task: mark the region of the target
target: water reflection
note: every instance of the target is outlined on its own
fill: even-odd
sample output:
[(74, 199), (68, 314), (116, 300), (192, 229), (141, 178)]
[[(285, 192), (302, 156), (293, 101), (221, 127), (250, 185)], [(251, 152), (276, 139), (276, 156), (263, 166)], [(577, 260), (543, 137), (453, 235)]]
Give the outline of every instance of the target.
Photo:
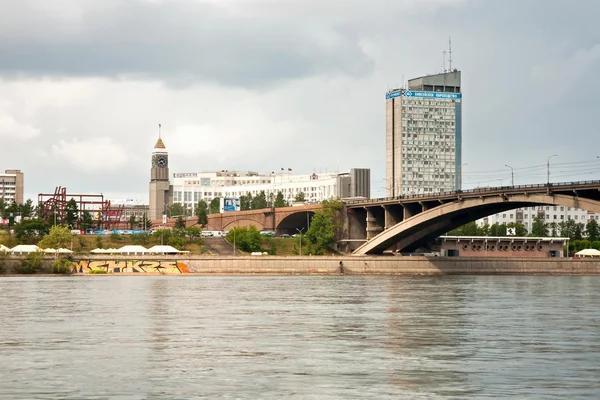
[(23, 399), (119, 398), (124, 399), (221, 397), (247, 399), (277, 399), (288, 397), (301, 399), (402, 398), (553, 398), (600, 397), (600, 278), (590, 277), (227, 277), (98, 277), (86, 278), (0, 278), (0, 398)]

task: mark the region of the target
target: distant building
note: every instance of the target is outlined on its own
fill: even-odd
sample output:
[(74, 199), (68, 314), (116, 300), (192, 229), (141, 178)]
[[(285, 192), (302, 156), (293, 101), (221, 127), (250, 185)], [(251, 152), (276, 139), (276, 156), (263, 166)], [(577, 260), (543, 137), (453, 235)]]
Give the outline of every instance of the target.
[(388, 198), (403, 195), (424, 195), (448, 191), (454, 191), (461, 188), (461, 153), (462, 131), (461, 127), (462, 115), (461, 72), (455, 69), (449, 72), (417, 78), (408, 81), (408, 89), (394, 89), (386, 92), (386, 191)]
[(173, 198), (172, 202), (181, 204), (191, 210), (201, 199), (209, 203), (215, 198), (238, 198), (250, 194), (253, 198), (264, 191), (267, 199), (275, 198), (280, 191), (285, 201), (291, 204), (300, 193), (304, 194), (307, 203), (318, 203), (328, 199), (337, 198), (360, 197), (370, 198), (370, 169), (352, 169), (348, 172), (340, 173), (303, 174), (293, 175), (291, 171), (273, 172), (268, 175), (250, 171), (230, 171), (226, 170), (209, 172), (174, 173), (172, 186)]
[(512, 236), (500, 237), (489, 237), (441, 236), (439, 240), (441, 244), (440, 252), (442, 256), (460, 256), (483, 257), (565, 257), (564, 248), (569, 238), (516, 237)]
[(168, 154), (166, 147), (159, 134), (159, 137), (154, 147), (151, 159), (151, 177), (149, 187), (149, 214), (148, 218), (151, 220), (160, 220), (167, 211), (167, 206), (172, 203), (172, 188), (169, 181)]
[(140, 200), (134, 199), (114, 199), (110, 200), (111, 206), (111, 211), (115, 211), (122, 208), (122, 213), (120, 219), (122, 221), (129, 221), (132, 216), (135, 216), (138, 221), (141, 221), (144, 215), (149, 219), (149, 205), (145, 204)]
[(4, 174), (0, 174), (0, 198), (4, 198), (5, 203), (10, 204), (14, 201), (16, 204), (24, 204), (24, 174), (19, 170), (6, 170)]
[(536, 217), (538, 217), (544, 222), (548, 224), (557, 223), (573, 220), (578, 223), (582, 223), (586, 224), (592, 219), (600, 222), (599, 215), (593, 212), (575, 208), (562, 206), (537, 206), (521, 208), (516, 209), (494, 214), (480, 219), (476, 222), (480, 227), (487, 223), (488, 225), (501, 224), (518, 223), (523, 224), (526, 229), (530, 232)]
[[(169, 178), (168, 153), (165, 145), (160, 136), (154, 147), (151, 160), (151, 177), (149, 187), (149, 196), (148, 219), (153, 220), (161, 220), (163, 215), (167, 213), (168, 206), (178, 203), (193, 212), (195, 206), (201, 199), (209, 203), (216, 198), (238, 198), (250, 194), (254, 197), (264, 191), (267, 199), (274, 199), (280, 191), (290, 205), (300, 193), (304, 194), (305, 202), (316, 203), (335, 198), (370, 198), (370, 169), (354, 168), (347, 172), (301, 174), (293, 175), (291, 169), (265, 174), (249, 171), (233, 171), (225, 170), (209, 172), (174, 173), (172, 186)], [(128, 215), (126, 206), (124, 216), (137, 215), (144, 210), (141, 206), (131, 209)]]

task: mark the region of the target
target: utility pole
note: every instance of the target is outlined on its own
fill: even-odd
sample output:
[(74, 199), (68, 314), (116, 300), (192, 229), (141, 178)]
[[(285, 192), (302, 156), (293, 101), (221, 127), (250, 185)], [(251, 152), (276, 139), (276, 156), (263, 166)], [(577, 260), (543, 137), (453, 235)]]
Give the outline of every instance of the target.
[(549, 186), (550, 182), (550, 158), (552, 157), (554, 157), (558, 156), (556, 154), (548, 157), (547, 164), (547, 183)]
[(300, 236), (299, 254), (300, 255), (302, 255), (302, 230), (303, 232), (304, 228), (297, 228), (295, 229), (299, 232)]
[(507, 167), (511, 169), (511, 186), (515, 187), (514, 186), (514, 171), (512, 167), (508, 165), (504, 165)]

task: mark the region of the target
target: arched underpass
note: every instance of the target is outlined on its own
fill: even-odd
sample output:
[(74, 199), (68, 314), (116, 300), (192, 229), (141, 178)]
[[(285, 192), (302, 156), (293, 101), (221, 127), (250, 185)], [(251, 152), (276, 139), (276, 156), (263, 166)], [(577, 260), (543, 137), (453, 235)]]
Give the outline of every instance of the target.
[(276, 234), (279, 235), (283, 234), (287, 234), (291, 235), (296, 234), (300, 231), (304, 234), (306, 233), (310, 225), (310, 221), (311, 221), (314, 215), (314, 211), (299, 211), (299, 212), (291, 214), (287, 216), (280, 222), (276, 228)]
[(571, 195), (536, 194), (532, 195), (522, 194), (508, 194), (503, 196), (492, 197), (472, 198), (443, 204), (422, 212), (391, 227), (369, 240), (354, 251), (354, 255), (373, 254), (379, 254), (393, 246), (400, 251), (409, 252), (427, 244), (439, 236), (467, 223), (489, 215), (518, 208), (546, 205), (553, 205), (579, 208), (600, 213), (600, 201), (583, 198)]

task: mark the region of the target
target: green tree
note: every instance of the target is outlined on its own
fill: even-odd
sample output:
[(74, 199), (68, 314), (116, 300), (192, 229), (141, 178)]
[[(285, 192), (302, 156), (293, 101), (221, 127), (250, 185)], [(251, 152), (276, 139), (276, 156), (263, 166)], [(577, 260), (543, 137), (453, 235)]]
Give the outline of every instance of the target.
[(563, 237), (567, 237), (572, 241), (574, 240), (575, 234), (576, 224), (574, 220), (570, 219), (569, 220), (560, 222), (559, 224), (560, 236)]
[(8, 219), (8, 226), (10, 227), (14, 226), (15, 222), (15, 218), (18, 216), (19, 212), (19, 206), (13, 201), (6, 209), (5, 213), (7, 214), (7, 218), (6, 216), (5, 219)]
[(184, 219), (182, 215), (178, 216), (174, 227), (177, 229), (185, 229), (186, 225), (186, 224)]
[(4, 197), (0, 197), (0, 218), (3, 219), (7, 219), (7, 215), (6, 211), (7, 205), (4, 199)]
[(198, 220), (197, 220), (200, 225), (206, 226), (208, 222), (208, 205), (205, 200), (202, 199), (196, 204), (195, 209), (195, 215), (197, 216)]
[(262, 191), (252, 199), (252, 209), (255, 210), (267, 208), (269, 207), (266, 197), (266, 195), (264, 191)]
[(43, 237), (49, 233), (49, 228), (48, 224), (44, 221), (40, 219), (30, 219), (26, 220), (23, 220), (15, 225), (14, 228), (15, 235), (17, 239), (20, 243), (32, 243), (38, 239), (39, 237)]
[(343, 208), (343, 204), (340, 200), (323, 201), (323, 208), (316, 211), (311, 221), (310, 226), (305, 236), (313, 254), (320, 255), (333, 247), (338, 239), (340, 238), (343, 226), (343, 217), (342, 212)]
[(515, 233), (514, 232), (514, 236), (520, 237), (524, 237), (527, 236), (527, 230), (525, 226), (521, 223), (511, 222), (506, 225), (506, 229), (511, 228), (513, 228)]
[(587, 238), (592, 242), (596, 241), (600, 239), (600, 228), (598, 222), (593, 218), (591, 218), (587, 224), (586, 227)]
[(94, 221), (92, 216), (90, 212), (86, 210), (86, 211), (83, 212), (80, 227), (84, 230), (92, 229), (94, 225)]
[(209, 207), (209, 213), (212, 214), (216, 214), (220, 213), (220, 198), (218, 197), (216, 197), (210, 202)]
[(246, 252), (259, 251), (261, 248), (261, 236), (259, 232), (254, 225), (249, 227), (235, 227), (230, 230), (226, 236), (227, 240), (231, 243), (235, 243), (236, 248), (238, 248)]
[(49, 233), (39, 242), (39, 246), (45, 248), (65, 248), (70, 245), (73, 237), (68, 227), (60, 226), (50, 227)]
[(185, 211), (183, 206), (179, 203), (174, 203), (168, 207), (168, 217), (175, 217), (185, 215)]
[(240, 209), (241, 211), (250, 210), (252, 209), (252, 194), (249, 192), (245, 195), (240, 196)]
[(490, 236), (497, 237), (503, 237), (507, 236), (507, 225), (504, 223), (501, 224), (496, 222), (490, 227)]
[(559, 226), (557, 222), (552, 222), (549, 224), (550, 234), (552, 237), (556, 237), (558, 236), (558, 232)]
[(202, 229), (196, 226), (192, 226), (192, 227), (185, 228), (185, 233), (187, 238), (192, 242), (200, 240), (202, 231)]
[(573, 236), (573, 240), (582, 240), (585, 234), (585, 225), (582, 223), (575, 223), (575, 226)]
[(304, 192), (301, 192), (297, 194), (294, 199), (295, 202), (304, 202), (306, 201)]
[(283, 193), (280, 190), (277, 194), (277, 195), (274, 202), (274, 207), (276, 208), (287, 207), (288, 205), (287, 201), (285, 201)]
[(491, 230), (491, 229), (490, 225), (486, 222), (480, 227), (478, 227), (479, 232), (481, 235), (482, 236), (490, 236)]
[(135, 229), (137, 227), (138, 223), (136, 216), (132, 214), (128, 221), (130, 231), (131, 230)]
[[(473, 221), (453, 230), (448, 233), (449, 236), (482, 236), (482, 231), (477, 225), (475, 221)], [(490, 228), (490, 234), (491, 232), (491, 226)]]
[(0, 230), (0, 244), (6, 246), (9, 242), (9, 236), (8, 232), (4, 230)]
[(146, 213), (144, 213), (142, 217), (140, 225), (141, 225), (142, 229), (143, 229), (146, 231), (152, 228), (152, 224), (151, 220), (149, 220)]
[(77, 203), (75, 199), (71, 198), (65, 205), (65, 219), (64, 223), (71, 229), (76, 228), (79, 216), (79, 212)]
[(549, 235), (549, 230), (548, 226), (543, 220), (543, 219), (538, 216), (535, 216), (532, 226), (531, 232), (528, 236), (537, 237), (548, 237)]
[(25, 203), (21, 205), (20, 210), (21, 216), (24, 218), (31, 218), (34, 214), (35, 208), (31, 199), (27, 199)]

